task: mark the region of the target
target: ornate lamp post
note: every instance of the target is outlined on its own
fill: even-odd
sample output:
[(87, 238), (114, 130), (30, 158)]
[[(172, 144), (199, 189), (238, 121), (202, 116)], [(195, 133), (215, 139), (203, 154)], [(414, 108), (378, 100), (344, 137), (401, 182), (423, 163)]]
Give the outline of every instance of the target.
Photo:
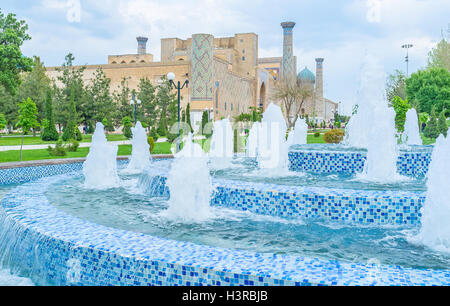
[(134, 116), (135, 126), (137, 122), (137, 106), (140, 105), (141, 105), (141, 101), (138, 99), (136, 100), (135, 94), (133, 91), (132, 95), (132, 99), (130, 101), (130, 105), (133, 106), (134, 106)]
[(403, 47), (401, 48), (406, 49), (407, 53), (405, 58), (406, 66), (406, 76), (408, 79), (409, 75), (409, 49), (413, 47), (413, 45), (411, 44), (406, 44), (401, 46)]
[(178, 125), (177, 152), (179, 152), (180, 148), (180, 105), (181, 95), (181, 91), (184, 87), (188, 88), (189, 82), (187, 78), (183, 84), (182, 85), (180, 81), (178, 81), (176, 85), (174, 81), (175, 79), (175, 75), (172, 71), (167, 74), (167, 78), (172, 86), (177, 90), (178, 96), (177, 94), (178, 104), (178, 115), (177, 119)]

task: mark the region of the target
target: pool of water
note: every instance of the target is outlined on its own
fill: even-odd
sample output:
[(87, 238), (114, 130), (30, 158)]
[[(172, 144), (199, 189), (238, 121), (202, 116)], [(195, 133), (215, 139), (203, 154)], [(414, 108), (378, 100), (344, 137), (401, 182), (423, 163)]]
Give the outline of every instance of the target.
[(248, 250), (263, 253), (285, 254), (360, 263), (376, 263), (418, 268), (450, 269), (450, 256), (433, 251), (425, 247), (411, 243), (409, 239), (416, 234), (417, 228), (362, 227), (301, 220), (302, 219), (287, 220), (264, 216), (217, 207), (213, 208), (213, 218), (201, 223), (185, 223), (175, 222), (163, 214), (168, 206), (167, 199), (148, 197), (137, 188), (138, 177), (131, 175), (121, 175), (122, 182), (120, 187), (102, 191), (88, 190), (84, 188), (82, 175), (76, 176), (65, 176), (46, 191), (46, 195), (52, 205), (70, 214), (95, 223), (115, 228), (144, 233), (159, 237), (217, 247)]
[[(20, 273), (13, 273), (8, 267), (4, 267), (2, 263), (4, 261), (0, 257), (0, 286), (32, 286), (33, 282), (28, 278), (17, 275)], [(11, 190), (16, 186), (11, 185), (5, 186), (0, 185), (0, 200)], [(4, 208), (0, 207), (0, 211)], [(1, 249), (0, 254), (3, 253)]]
[[(360, 152), (364, 153), (368, 150), (364, 148), (353, 147), (340, 144), (308, 144), (306, 145), (295, 145), (290, 147), (290, 151), (323, 151), (346, 152)], [(431, 153), (433, 149), (433, 145), (424, 146), (420, 146), (414, 145), (410, 146), (406, 145), (401, 145), (399, 148), (400, 153), (412, 152), (423, 153)]]

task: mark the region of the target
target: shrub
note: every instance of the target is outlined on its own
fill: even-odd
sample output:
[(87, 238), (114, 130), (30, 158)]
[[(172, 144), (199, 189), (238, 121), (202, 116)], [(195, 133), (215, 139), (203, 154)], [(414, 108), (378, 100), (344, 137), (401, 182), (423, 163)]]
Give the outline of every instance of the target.
[(448, 130), (449, 128), (447, 124), (447, 120), (445, 114), (445, 110), (444, 110), (440, 113), (438, 121), (438, 128), (441, 134), (442, 133), (446, 138), (447, 136)]
[(67, 151), (70, 152), (77, 152), (77, 151), (79, 147), (79, 142), (75, 140), (71, 139), (73, 140), (70, 140), (68, 145), (67, 147)]
[(150, 153), (152, 153), (154, 149), (155, 145), (155, 141), (153, 137), (150, 136), (147, 138), (148, 142), (149, 146), (150, 144)]
[(47, 149), (50, 156), (66, 156), (67, 154), (67, 153), (66, 149), (61, 140), (56, 143), (55, 148), (53, 148), (50, 146), (49, 145)]
[(320, 136), (320, 132), (315, 132), (314, 135), (315, 138), (319, 138)]
[(430, 119), (426, 127), (425, 126), (424, 134), (427, 138), (436, 139), (440, 134), (436, 112), (434, 108), (432, 110)]
[(131, 118), (128, 116), (127, 116), (122, 119), (123, 129), (124, 136), (129, 139), (133, 138), (132, 137), (132, 130), (131, 132), (132, 123)]
[(345, 133), (344, 131), (338, 129), (334, 129), (334, 130), (327, 131), (324, 135), (324, 141), (327, 143), (339, 143), (343, 140)]

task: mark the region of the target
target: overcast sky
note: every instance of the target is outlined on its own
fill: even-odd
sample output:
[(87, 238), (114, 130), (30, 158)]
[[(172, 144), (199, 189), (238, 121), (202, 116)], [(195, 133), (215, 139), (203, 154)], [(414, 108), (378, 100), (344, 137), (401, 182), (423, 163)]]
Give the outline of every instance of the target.
[(277, 0), (183, 0), (8, 0), (2, 0), (0, 6), (4, 13), (13, 12), (29, 24), (32, 40), (24, 44), (23, 51), (28, 56), (39, 55), (47, 66), (59, 65), (63, 63), (65, 55), (70, 52), (74, 54), (77, 64), (101, 64), (107, 62), (107, 55), (117, 54), (136, 53), (136, 36), (143, 35), (149, 37), (148, 52), (155, 54), (155, 61), (160, 59), (160, 39), (166, 37), (186, 38), (195, 33), (210, 33), (216, 36), (230, 36), (235, 33), (256, 32), (259, 36), (260, 57), (282, 56), (282, 33), (280, 22), (289, 20), (297, 23), (294, 33), (294, 45), (299, 71), (307, 65), (314, 73), (315, 57), (324, 57), (324, 91), (327, 98), (342, 102), (347, 113), (356, 101), (361, 65), (366, 52), (371, 52), (382, 59), (387, 74), (397, 69), (405, 70), (405, 52), (400, 47), (407, 42), (415, 45), (410, 52), (410, 72), (426, 66), (427, 53), (442, 37), (442, 30), (445, 34), (450, 24), (450, 0)]

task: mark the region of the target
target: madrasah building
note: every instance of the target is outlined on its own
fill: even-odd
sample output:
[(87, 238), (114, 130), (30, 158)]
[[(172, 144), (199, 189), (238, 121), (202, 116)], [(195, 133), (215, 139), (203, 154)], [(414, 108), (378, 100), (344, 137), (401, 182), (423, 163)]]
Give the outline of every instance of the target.
[[(84, 77), (85, 82), (89, 82), (100, 67), (111, 81), (111, 91), (119, 90), (122, 79), (126, 79), (129, 88), (137, 90), (140, 79), (147, 78), (155, 85), (161, 82), (161, 78), (171, 72), (175, 74), (175, 81), (189, 80), (189, 87), (181, 90), (183, 110), (190, 103), (192, 124), (194, 128), (199, 126), (203, 112), (206, 111), (216, 120), (227, 117), (232, 118), (242, 113), (248, 113), (250, 107), (260, 107), (264, 110), (272, 100), (273, 92), (276, 82), (280, 80), (297, 77), (298, 82), (311, 87), (312, 95), (304, 104), (301, 110), (301, 115), (308, 115), (310, 119), (315, 118), (316, 122), (330, 122), (338, 110), (338, 104), (323, 97), (323, 83), (324, 59), (316, 58), (316, 75), (306, 68), (297, 75), (297, 59), (293, 53), (293, 36), (294, 22), (285, 22), (281, 24), (283, 31), (283, 57), (262, 58), (258, 57), (258, 35), (254, 33), (236, 34), (232, 37), (217, 38), (209, 34), (195, 34), (185, 40), (177, 38), (161, 38), (161, 58), (159, 62), (154, 62), (154, 56), (146, 52), (148, 37), (137, 37), (138, 46), (137, 54), (109, 55), (107, 64), (85, 66)], [(47, 75), (57, 83), (58, 67), (47, 67)]]

